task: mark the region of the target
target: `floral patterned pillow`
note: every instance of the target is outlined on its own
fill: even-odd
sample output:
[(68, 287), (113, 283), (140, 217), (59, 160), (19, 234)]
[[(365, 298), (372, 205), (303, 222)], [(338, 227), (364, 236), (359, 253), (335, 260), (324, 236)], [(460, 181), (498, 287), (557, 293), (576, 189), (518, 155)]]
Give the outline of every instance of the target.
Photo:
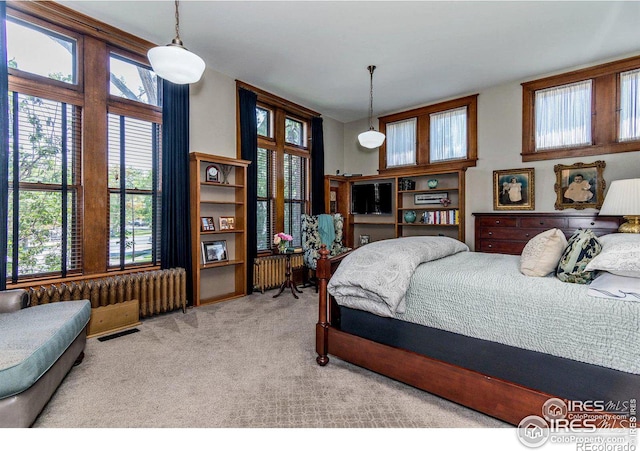
[(596, 274), (594, 271), (587, 271), (586, 267), (602, 250), (602, 245), (594, 233), (589, 229), (579, 229), (569, 238), (567, 247), (561, 257), (556, 271), (556, 275), (561, 281), (570, 283), (587, 284), (593, 280)]

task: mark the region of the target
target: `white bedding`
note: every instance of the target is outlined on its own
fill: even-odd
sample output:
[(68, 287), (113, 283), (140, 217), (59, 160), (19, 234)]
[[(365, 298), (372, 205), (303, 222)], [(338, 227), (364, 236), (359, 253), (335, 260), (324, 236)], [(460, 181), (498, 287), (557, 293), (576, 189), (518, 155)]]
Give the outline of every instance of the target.
[(590, 296), (614, 299), (627, 299), (625, 300), (640, 302), (640, 278), (620, 276), (606, 272), (602, 272), (589, 286), (588, 293)]

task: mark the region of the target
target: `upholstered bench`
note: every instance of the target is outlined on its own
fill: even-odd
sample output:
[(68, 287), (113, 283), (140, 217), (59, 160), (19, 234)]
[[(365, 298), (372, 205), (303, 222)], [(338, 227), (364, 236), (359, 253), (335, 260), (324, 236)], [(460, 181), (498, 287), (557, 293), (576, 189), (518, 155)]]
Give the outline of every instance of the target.
[(90, 302), (86, 300), (76, 301), (67, 301), (28, 307), (28, 296), (25, 290), (11, 290), (0, 293), (0, 427), (30, 427), (35, 420), (73, 365), (82, 359), (86, 340), (86, 329), (91, 313)]

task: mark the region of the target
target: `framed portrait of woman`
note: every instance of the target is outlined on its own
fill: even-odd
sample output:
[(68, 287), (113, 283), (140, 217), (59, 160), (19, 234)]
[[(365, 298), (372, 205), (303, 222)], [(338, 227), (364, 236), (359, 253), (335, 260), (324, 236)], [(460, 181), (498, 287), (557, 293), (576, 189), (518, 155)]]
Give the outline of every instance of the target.
[(535, 191), (534, 168), (518, 168), (520, 169), (502, 170), (493, 171), (494, 178), (493, 185), (493, 192), (494, 210), (535, 210)]

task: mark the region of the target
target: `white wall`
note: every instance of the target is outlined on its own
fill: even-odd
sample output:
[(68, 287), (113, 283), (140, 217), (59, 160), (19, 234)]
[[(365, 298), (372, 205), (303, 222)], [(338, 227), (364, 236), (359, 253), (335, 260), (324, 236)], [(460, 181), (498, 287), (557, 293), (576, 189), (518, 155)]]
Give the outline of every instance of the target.
[[(466, 242), (473, 250), (474, 242), (474, 219), (471, 212), (493, 212), (493, 170), (531, 167), (535, 168), (535, 211), (546, 212), (553, 212), (556, 198), (554, 187), (556, 177), (553, 167), (557, 164), (569, 165), (577, 162), (590, 163), (602, 159), (607, 163), (603, 174), (606, 183), (619, 179), (640, 177), (640, 152), (634, 152), (578, 158), (551, 160), (523, 163), (520, 155), (522, 148), (522, 92), (520, 83), (516, 82), (484, 90), (478, 94), (478, 159), (477, 166), (467, 170), (466, 185)], [(378, 152), (368, 152), (357, 145), (357, 134), (366, 129), (366, 122), (361, 121), (345, 124), (344, 143), (346, 171), (366, 174), (376, 174), (378, 167)]]
[[(236, 83), (234, 79), (208, 68), (200, 81), (190, 86), (190, 151), (236, 158), (237, 153), (236, 142)], [(331, 118), (323, 116), (323, 124), (325, 151), (325, 174), (335, 174), (336, 170), (343, 172), (344, 160), (344, 127), (342, 123)]]
[(341, 174), (343, 172), (344, 162), (344, 124), (336, 120), (326, 116), (323, 116), (323, 132), (325, 160), (325, 174), (335, 175), (337, 170), (339, 170)]
[(211, 69), (207, 68), (201, 80), (197, 83), (190, 86), (190, 151), (236, 158), (236, 85), (234, 79)]

